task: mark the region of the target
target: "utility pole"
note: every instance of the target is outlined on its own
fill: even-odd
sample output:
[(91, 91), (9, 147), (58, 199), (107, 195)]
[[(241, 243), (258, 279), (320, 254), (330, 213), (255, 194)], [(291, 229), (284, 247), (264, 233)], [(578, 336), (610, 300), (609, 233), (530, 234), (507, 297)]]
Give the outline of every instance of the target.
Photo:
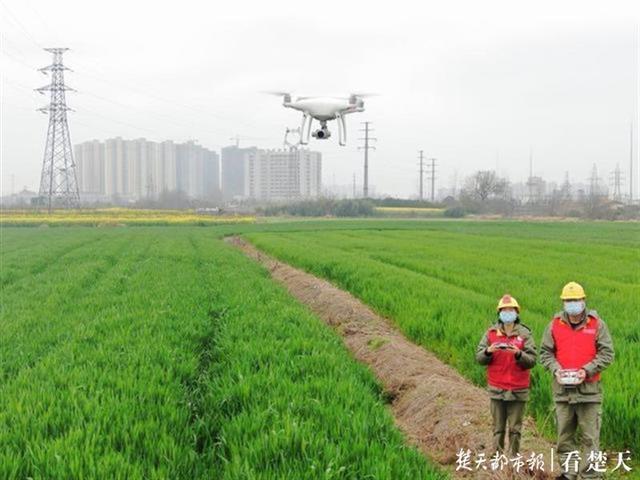
[(457, 189), (458, 173), (458, 169), (454, 170), (453, 185), (452, 194), (453, 192), (453, 197), (455, 198), (457, 194)]
[(631, 205), (633, 202), (633, 121), (630, 124), (630, 164), (629, 169), (630, 167), (629, 174), (629, 201)]
[(423, 176), (424, 172), (423, 155), (423, 150), (420, 150), (419, 153), (419, 195), (420, 201), (423, 201), (424, 197), (423, 192)]
[(354, 171), (353, 176), (353, 197), (355, 200), (356, 196), (356, 175)]
[(529, 153), (529, 175), (527, 184), (528, 188), (528, 203), (533, 203), (533, 189), (534, 185), (533, 176), (533, 158), (532, 149), (530, 146)]
[(44, 50), (53, 54), (53, 60), (52, 64), (39, 70), (44, 74), (51, 74), (51, 83), (35, 90), (41, 93), (50, 92), (50, 102), (48, 107), (39, 108), (39, 111), (49, 114), (49, 121), (47, 138), (45, 148), (39, 193), (40, 197), (45, 197), (48, 201), (48, 210), (50, 214), (54, 202), (63, 207), (79, 207), (79, 193), (76, 172), (67, 119), (67, 111), (71, 110), (66, 104), (66, 91), (75, 91), (71, 88), (64, 85), (64, 71), (69, 69), (63, 65), (62, 55), (69, 48), (45, 48)]
[(365, 132), (365, 137), (359, 139), (364, 141), (364, 146), (358, 147), (359, 150), (364, 150), (364, 171), (363, 194), (363, 198), (368, 198), (368, 153), (370, 149), (377, 149), (369, 143), (378, 139), (369, 136), (369, 134), (374, 131), (368, 126), (373, 122), (366, 121), (360, 123), (364, 124), (365, 128), (359, 130)]
[(435, 177), (436, 163), (437, 158), (429, 158), (428, 161), (430, 161), (430, 173), (428, 177), (428, 178), (431, 182), (431, 195), (430, 197), (432, 204), (435, 200), (435, 183), (436, 175)]
[(155, 193), (155, 186), (151, 172), (148, 172), (147, 176), (146, 189), (146, 194), (147, 200), (151, 200)]

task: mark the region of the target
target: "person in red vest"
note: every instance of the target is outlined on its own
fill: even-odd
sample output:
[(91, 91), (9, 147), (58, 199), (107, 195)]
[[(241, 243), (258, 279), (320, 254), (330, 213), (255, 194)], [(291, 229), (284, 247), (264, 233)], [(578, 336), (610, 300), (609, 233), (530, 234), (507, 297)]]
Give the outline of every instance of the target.
[(519, 321), (520, 307), (517, 300), (508, 294), (504, 294), (497, 305), (498, 321), (486, 331), (476, 349), (476, 360), (482, 365), (487, 365), (487, 381), (490, 398), (490, 407), (493, 420), (493, 444), (494, 452), (504, 452), (504, 442), (508, 424), (509, 434), (509, 455), (515, 456), (519, 453), (522, 424), (526, 403), (529, 398), (530, 370), (536, 363), (536, 348), (530, 329)]
[[(582, 286), (575, 282), (569, 282), (564, 287), (560, 297), (563, 302), (563, 311), (555, 314), (551, 322), (545, 330), (540, 348), (541, 363), (554, 375), (552, 386), (555, 404), (557, 435), (558, 433), (557, 449), (562, 474), (556, 479), (571, 480), (578, 478), (578, 472), (582, 479), (602, 478), (602, 474), (593, 467), (593, 455), (598, 455), (602, 408), (602, 391), (600, 381), (600, 372), (613, 362), (614, 356), (613, 342), (607, 326), (594, 310), (587, 310), (585, 301), (586, 295)], [(576, 450), (576, 432), (579, 427), (581, 432), (579, 436), (582, 452)]]

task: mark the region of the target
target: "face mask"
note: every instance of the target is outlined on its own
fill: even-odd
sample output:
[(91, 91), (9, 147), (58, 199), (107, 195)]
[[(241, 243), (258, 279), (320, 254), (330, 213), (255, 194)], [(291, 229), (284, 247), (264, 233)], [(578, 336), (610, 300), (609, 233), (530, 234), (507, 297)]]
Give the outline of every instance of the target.
[(501, 311), (500, 310), (499, 315), (500, 320), (504, 323), (512, 323), (516, 320), (517, 316), (517, 312), (513, 311)]
[(568, 301), (564, 303), (564, 309), (567, 314), (572, 315), (579, 315), (585, 309), (585, 303), (581, 299), (577, 301)]

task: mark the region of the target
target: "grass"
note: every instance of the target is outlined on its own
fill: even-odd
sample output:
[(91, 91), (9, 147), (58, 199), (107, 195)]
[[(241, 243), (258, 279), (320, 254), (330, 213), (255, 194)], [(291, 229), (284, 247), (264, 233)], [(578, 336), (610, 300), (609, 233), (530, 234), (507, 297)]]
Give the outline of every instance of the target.
[[(640, 229), (636, 223), (602, 223), (433, 221), (427, 222), (368, 223), (369, 228), (341, 228), (337, 223), (330, 229), (287, 230), (283, 225), (280, 232), (249, 232), (245, 235), (259, 247), (286, 261), (327, 279), (351, 292), (382, 314), (393, 319), (409, 338), (424, 346), (455, 367), (476, 384), (485, 385), (485, 370), (475, 363), (473, 353), (482, 333), (495, 319), (495, 304), (504, 291), (513, 294), (523, 306), (522, 321), (532, 328), (538, 345), (545, 326), (561, 307), (559, 293), (563, 285), (570, 280), (581, 282), (587, 290), (589, 308), (595, 308), (610, 327), (616, 351), (616, 362), (602, 375), (605, 393), (602, 436), (603, 446), (614, 449), (635, 448), (640, 442), (640, 377), (639, 321)], [(537, 365), (532, 374), (532, 394), (529, 408), (542, 430), (550, 436), (553, 432), (553, 406), (550, 389), (550, 375)]]
[(221, 241), (216, 230), (199, 228), (143, 227), (132, 229), (61, 228), (47, 229), (2, 228), (0, 338), (0, 478), (218, 479), (353, 479), (446, 478), (405, 442), (384, 405), (381, 388), (369, 371), (350, 357), (340, 338), (269, 279), (266, 271)]

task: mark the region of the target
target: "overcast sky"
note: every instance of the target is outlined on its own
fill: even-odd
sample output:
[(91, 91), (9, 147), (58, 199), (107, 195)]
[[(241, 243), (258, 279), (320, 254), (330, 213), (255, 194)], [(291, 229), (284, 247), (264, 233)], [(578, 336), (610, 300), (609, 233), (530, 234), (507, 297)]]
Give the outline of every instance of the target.
[[(299, 112), (282, 108), (280, 99), (259, 93), (265, 90), (288, 90), (305, 94), (339, 94), (354, 91), (379, 93), (366, 101), (366, 112), (347, 116), (348, 146), (338, 147), (335, 123), (328, 124), (335, 135), (328, 141), (312, 140), (311, 147), (323, 152), (323, 183), (351, 183), (354, 172), (359, 185), (362, 181), (362, 152), (357, 151), (360, 121), (372, 121), (378, 149), (370, 154), (370, 182), (377, 191), (406, 197), (418, 193), (418, 149), (438, 159), (437, 185), (445, 187), (479, 169), (494, 169), (518, 183), (528, 176), (530, 148), (534, 158), (534, 173), (561, 182), (567, 170), (573, 182), (586, 182), (595, 163), (604, 183), (618, 162), (628, 180), (630, 124), (633, 120), (637, 153), (638, 112), (638, 76), (640, 7), (633, 1), (439, 1), (408, 2), (322, 1), (246, 1), (220, 2), (185, 0), (178, 2), (140, 1), (0, 0), (2, 100), (1, 136), (3, 193), (10, 193), (13, 177), (16, 189), (38, 187), (48, 118), (35, 110), (48, 100), (31, 90), (49, 83), (48, 78), (35, 70), (52, 60), (42, 47), (69, 47), (64, 63), (74, 70), (66, 74), (66, 82), (79, 91), (68, 95), (68, 104), (77, 111), (69, 114), (72, 143), (113, 137), (182, 140), (193, 139), (217, 151), (239, 134), (241, 145), (281, 148), (285, 127), (299, 126)], [(637, 166), (633, 183), (639, 183)]]

